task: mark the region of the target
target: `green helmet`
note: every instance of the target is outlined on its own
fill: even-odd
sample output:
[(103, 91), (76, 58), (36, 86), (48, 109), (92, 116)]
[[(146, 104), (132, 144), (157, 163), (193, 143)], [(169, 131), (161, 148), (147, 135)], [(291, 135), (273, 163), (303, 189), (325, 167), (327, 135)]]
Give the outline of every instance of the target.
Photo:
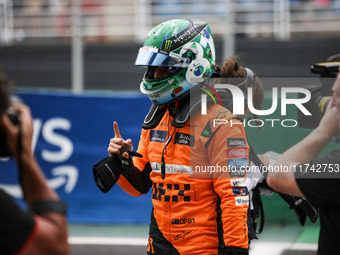
[[(141, 92), (147, 95), (155, 105), (159, 105), (166, 104), (179, 99), (179, 97), (187, 92), (193, 87), (201, 83), (206, 79), (211, 76), (214, 70), (215, 58), (215, 48), (209, 24), (202, 21), (192, 21), (184, 19), (177, 19), (164, 22), (158, 25), (150, 31), (143, 45), (140, 49), (136, 60), (135, 65), (140, 66), (147, 66), (148, 70), (145, 73), (142, 81), (140, 87)], [(165, 77), (154, 79), (155, 68), (160, 66), (169, 68), (169, 74)]]

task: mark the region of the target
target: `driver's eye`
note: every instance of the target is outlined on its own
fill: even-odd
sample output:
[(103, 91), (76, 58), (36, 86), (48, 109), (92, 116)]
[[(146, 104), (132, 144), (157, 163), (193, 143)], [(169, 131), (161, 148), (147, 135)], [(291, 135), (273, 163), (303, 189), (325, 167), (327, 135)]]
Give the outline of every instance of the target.
[(168, 67), (168, 69), (170, 73), (173, 73), (178, 70), (179, 67), (170, 67), (172, 66)]

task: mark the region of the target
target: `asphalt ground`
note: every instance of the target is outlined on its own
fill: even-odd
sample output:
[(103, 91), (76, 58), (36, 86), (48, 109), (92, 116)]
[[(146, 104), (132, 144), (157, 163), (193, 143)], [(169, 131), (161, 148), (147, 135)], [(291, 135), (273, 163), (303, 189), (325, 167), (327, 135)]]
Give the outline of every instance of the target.
[[(100, 255), (144, 255), (146, 254), (146, 250), (144, 246), (135, 246), (113, 245), (72, 245), (72, 248), (71, 255), (95, 255), (93, 254)], [(314, 255), (316, 254), (316, 250), (296, 250), (288, 249), (290, 250), (285, 250), (281, 251), (280, 255)], [(254, 254), (251, 250), (250, 255)]]
[(72, 245), (71, 255), (113, 255), (117, 254), (122, 255), (145, 255), (146, 253), (146, 248), (143, 246), (134, 246), (114, 245)]
[[(69, 230), (69, 241), (71, 245), (71, 255), (128, 255), (146, 255), (148, 232), (148, 225), (70, 225)], [(274, 225), (266, 226), (262, 234), (260, 234), (258, 240), (253, 240), (250, 247), (250, 255), (315, 255), (316, 253), (319, 228), (318, 223), (314, 224), (310, 224), (304, 227), (297, 225)]]

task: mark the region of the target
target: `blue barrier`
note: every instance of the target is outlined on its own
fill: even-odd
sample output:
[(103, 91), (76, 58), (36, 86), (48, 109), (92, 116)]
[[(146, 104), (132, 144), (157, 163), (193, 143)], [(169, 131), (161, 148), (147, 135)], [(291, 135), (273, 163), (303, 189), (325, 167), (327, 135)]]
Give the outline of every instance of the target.
[[(96, 186), (93, 179), (92, 170), (93, 165), (107, 156), (107, 148), (110, 138), (114, 136), (113, 127), (113, 121), (117, 121), (123, 138), (131, 138), (135, 149), (137, 149), (143, 120), (149, 109), (151, 103), (149, 99), (137, 92), (136, 94), (114, 94), (98, 96), (90, 95), (75, 95), (64, 93), (19, 93), (19, 95), (31, 108), (34, 121), (34, 135), (33, 144), (36, 157), (52, 187), (56, 190), (62, 199), (68, 202), (69, 207), (68, 218), (70, 223), (126, 224), (143, 223), (149, 223), (152, 205), (151, 200), (151, 192), (141, 197), (133, 197), (127, 194), (116, 184), (107, 194), (103, 194)], [(273, 129), (270, 122), (266, 122), (262, 133), (259, 133), (257, 128), (246, 128), (250, 141), (255, 148), (257, 153), (264, 153), (269, 150), (281, 153), (307, 135), (311, 130), (296, 128), (283, 128), (277, 121)], [(292, 211), (287, 212), (287, 205), (280, 199), (271, 198), (264, 198), (264, 205), (266, 213), (266, 222), (297, 222)], [(18, 185), (17, 172), (14, 161), (6, 163), (0, 163), (0, 186), (5, 187), (22, 205), (21, 193)], [(264, 110), (271, 107), (271, 94), (265, 94)], [(296, 119), (296, 109), (292, 107), (284, 118), (291, 119)], [(267, 118), (278, 119), (283, 119), (279, 110)], [(330, 144), (322, 153), (326, 153), (337, 148), (337, 144)]]
[[(149, 223), (151, 208), (151, 192), (141, 197), (132, 197), (126, 193), (116, 184), (108, 194), (103, 194), (95, 185), (92, 172), (93, 165), (108, 155), (107, 150), (110, 138), (114, 136), (113, 127), (113, 121), (117, 121), (123, 138), (131, 138), (135, 149), (137, 148), (143, 120), (148, 111), (151, 103), (147, 97), (138, 94), (103, 96), (75, 95), (64, 93), (19, 93), (18, 95), (30, 106), (34, 120), (34, 129), (33, 144), (36, 157), (44, 172), (51, 186), (57, 191), (61, 198), (69, 204), (68, 218), (70, 223)], [(13, 161), (1, 163), (0, 184), (22, 204), (22, 196), (18, 184), (16, 167)]]

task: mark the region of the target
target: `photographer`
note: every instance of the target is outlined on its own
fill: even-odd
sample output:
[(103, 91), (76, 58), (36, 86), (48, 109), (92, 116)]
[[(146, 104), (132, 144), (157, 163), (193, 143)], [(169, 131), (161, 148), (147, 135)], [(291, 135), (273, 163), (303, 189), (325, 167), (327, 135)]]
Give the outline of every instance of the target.
[[(318, 254), (338, 254), (340, 247), (338, 239), (340, 232), (340, 225), (338, 216), (340, 215), (340, 175), (339, 171), (340, 157), (340, 150), (336, 150), (324, 156), (316, 158), (319, 154), (333, 138), (339, 135), (340, 131), (340, 74), (338, 74), (335, 82), (332, 88), (333, 94), (332, 102), (328, 106), (326, 111), (317, 128), (312, 131), (308, 136), (282, 154), (276, 163), (276, 167), (286, 167), (291, 170), (287, 172), (271, 172), (268, 174), (267, 183), (274, 189), (281, 192), (307, 198), (313, 204), (319, 207), (321, 224), (319, 240)], [(326, 172), (317, 178), (315, 178), (317, 166), (326, 166)]]
[[(55, 191), (48, 187), (47, 182), (39, 166), (34, 157), (32, 149), (33, 122), (29, 107), (22, 104), (16, 104), (10, 105), (9, 91), (10, 83), (8, 78), (4, 73), (0, 71), (0, 132), (1, 130), (0, 143), (1, 151), (8, 150), (16, 162), (18, 167), (21, 185), (24, 194), (24, 198), (29, 210), (22, 210), (16, 203), (4, 190), (0, 188), (0, 202), (1, 206), (0, 215), (0, 255), (7, 255), (15, 254), (26, 255), (61, 255), (68, 254), (69, 250), (69, 246), (67, 240), (67, 231), (66, 206), (64, 202), (60, 201)], [(16, 113), (19, 123), (17, 124), (9, 117), (8, 110), (10, 109)]]

